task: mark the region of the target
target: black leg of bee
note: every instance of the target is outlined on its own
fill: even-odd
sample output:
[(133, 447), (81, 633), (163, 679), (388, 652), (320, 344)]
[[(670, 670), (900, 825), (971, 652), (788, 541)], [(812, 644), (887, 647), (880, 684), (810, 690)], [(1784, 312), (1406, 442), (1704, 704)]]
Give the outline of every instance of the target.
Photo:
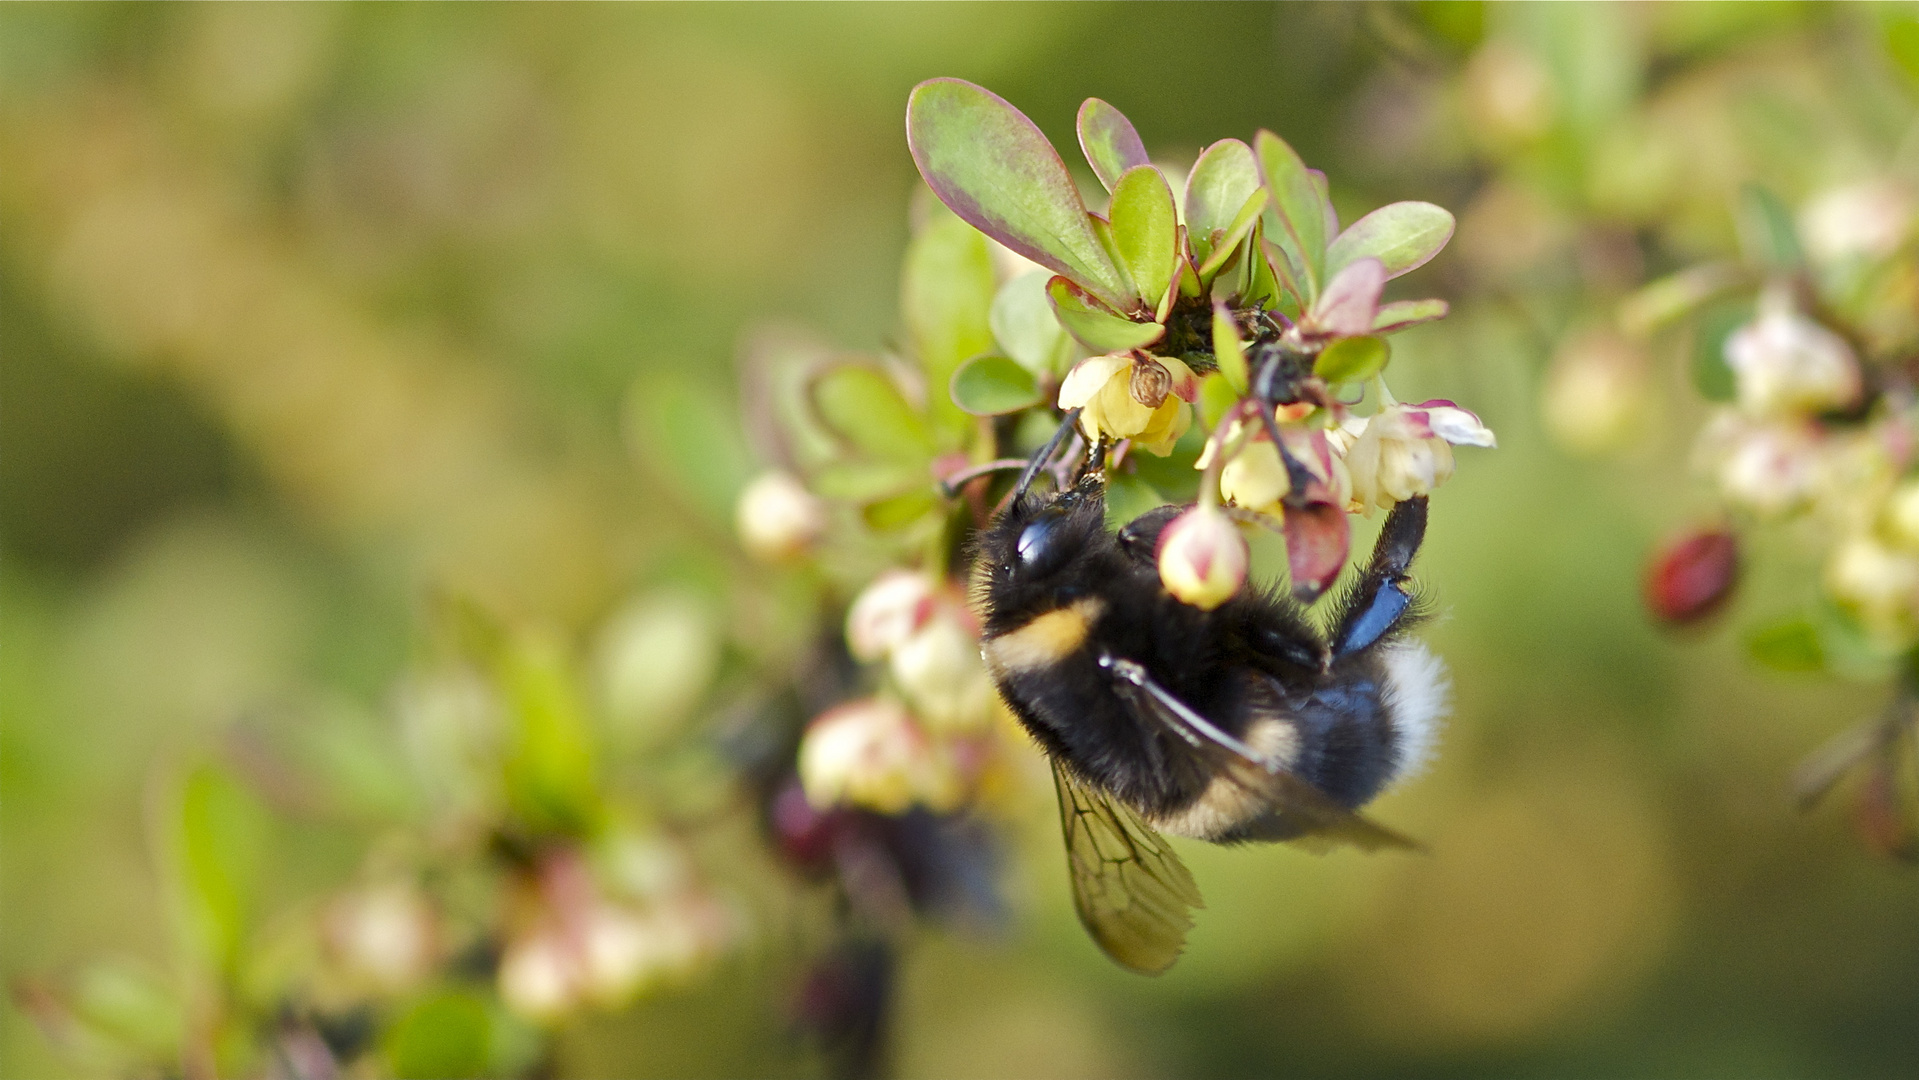
[(1078, 407), (1066, 413), (1059, 427), (1047, 444), (1031, 459), (1020, 476), (1013, 492), (1013, 496), (1016, 500), (1025, 493), (1039, 472), (1057, 451), (1060, 445), (1074, 429), (1081, 411)]
[(1333, 657), (1337, 659), (1363, 650), (1381, 640), (1393, 629), (1413, 602), (1407, 585), (1409, 568), (1422, 542), (1427, 520), (1428, 500), (1423, 495), (1395, 504), (1383, 527), (1366, 571), (1342, 604), (1342, 612), (1333, 637)]

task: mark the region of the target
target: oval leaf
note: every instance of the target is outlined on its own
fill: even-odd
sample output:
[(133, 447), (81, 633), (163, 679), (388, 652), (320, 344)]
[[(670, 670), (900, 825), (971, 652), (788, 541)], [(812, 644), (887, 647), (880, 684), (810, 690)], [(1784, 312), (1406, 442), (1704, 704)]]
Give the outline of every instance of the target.
[(1151, 165), (1139, 165), (1127, 171), (1113, 189), (1110, 214), (1114, 245), (1124, 266), (1147, 305), (1157, 308), (1173, 281), (1177, 249), (1178, 225), (1173, 195), (1161, 172)]
[(910, 525), (939, 508), (942, 502), (929, 484), (865, 505), (861, 510), (862, 521), (874, 531), (893, 531)]
[(1149, 162), (1143, 143), (1129, 120), (1116, 108), (1100, 99), (1088, 98), (1083, 103), (1076, 118), (1079, 143), (1088, 162), (1108, 192), (1114, 191), (1121, 177), (1129, 170)]
[[(991, 251), (985, 236), (960, 220), (940, 214), (917, 234), (908, 247), (902, 278), (902, 312), (928, 386), (945, 385), (962, 361), (993, 348), (989, 315), (996, 287)], [(964, 422), (947, 401), (937, 401), (929, 412), (949, 427)]]
[(1132, 321), (1116, 312), (1066, 278), (1057, 276), (1048, 281), (1047, 292), (1059, 322), (1078, 340), (1097, 353), (1120, 352), (1153, 344), (1163, 336), (1164, 327), (1157, 323)]
[(1755, 662), (1771, 670), (1793, 673), (1815, 673), (1825, 670), (1827, 659), (1818, 628), (1808, 619), (1798, 618), (1760, 628), (1749, 635), (1746, 641), (1747, 652)]
[(1382, 207), (1363, 217), (1338, 236), (1327, 251), (1326, 274), (1335, 275), (1342, 269), (1364, 257), (1378, 258), (1384, 266), (1389, 280), (1425, 264), (1441, 250), (1453, 234), (1455, 223), (1453, 215), (1441, 207), (1426, 202), (1404, 201)]
[(1262, 188), (1253, 190), (1244, 204), (1218, 237), (1218, 242), (1211, 253), (1198, 268), (1200, 279), (1209, 282), (1257, 222), (1270, 200), (1268, 193)]
[(1018, 253), (1065, 276), (1114, 305), (1125, 306), (1131, 291), (1094, 235), (1076, 185), (1052, 146), (1032, 122), (999, 96), (962, 80), (946, 78), (922, 82), (909, 95), (907, 126), (908, 146), (923, 178), (939, 198), (962, 219)]
[(1362, 336), (1342, 339), (1327, 347), (1314, 362), (1314, 374), (1330, 384), (1361, 381), (1371, 377), (1384, 368), (1390, 356), (1390, 345), (1382, 338), (1374, 336)]
[(1201, 381), (1198, 404), (1199, 410), (1203, 423), (1208, 429), (1215, 428), (1228, 411), (1240, 401), (1240, 393), (1234, 389), (1223, 373), (1216, 371), (1205, 376)]
[(960, 410), (975, 416), (995, 416), (1013, 412), (1040, 403), (1041, 396), (1033, 373), (1015, 361), (999, 355), (983, 355), (968, 360), (953, 372), (950, 383), (951, 398)]
[(1379, 300), (1386, 278), (1383, 264), (1376, 258), (1367, 257), (1348, 266), (1329, 282), (1311, 312), (1311, 322), (1316, 330), (1342, 337), (1362, 335), (1371, 331), (1379, 310)]
[(1248, 366), (1237, 327), (1225, 304), (1216, 301), (1212, 324), (1212, 339), (1217, 367), (1236, 394), (1245, 395), (1249, 384)]
[(1252, 149), (1238, 139), (1226, 139), (1215, 143), (1200, 155), (1189, 174), (1185, 194), (1185, 219), (1195, 260), (1205, 262), (1214, 250), (1212, 233), (1229, 229), (1235, 217), (1261, 185)]
[(1069, 337), (1054, 314), (1046, 292), (1046, 283), (1052, 275), (1042, 270), (1034, 270), (1007, 281), (996, 294), (990, 311), (989, 320), (993, 336), (1002, 351), (1035, 375), (1063, 373), (1069, 354)]
[(1327, 212), (1318, 186), (1298, 155), (1285, 141), (1269, 131), (1261, 130), (1255, 140), (1256, 159), (1265, 185), (1273, 200), (1271, 234), (1283, 245), (1289, 241), (1300, 260), (1308, 289), (1316, 296), (1325, 261)]
[(1421, 299), (1423, 300), (1397, 301), (1380, 306), (1375, 316), (1372, 329), (1374, 334), (1390, 334), (1416, 325), (1445, 317), (1449, 312), (1449, 303), (1439, 299)]
[(848, 443), (871, 456), (892, 459), (923, 459), (931, 454), (933, 446), (925, 426), (889, 376), (878, 368), (864, 363), (844, 363), (825, 370), (809, 385), (809, 398), (822, 425)]

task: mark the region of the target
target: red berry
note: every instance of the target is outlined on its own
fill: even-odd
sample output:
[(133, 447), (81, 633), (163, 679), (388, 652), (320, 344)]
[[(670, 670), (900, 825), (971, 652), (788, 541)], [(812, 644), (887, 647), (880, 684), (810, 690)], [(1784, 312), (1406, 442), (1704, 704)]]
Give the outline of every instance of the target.
[(1704, 529), (1680, 536), (1657, 550), (1648, 565), (1644, 582), (1645, 603), (1654, 615), (1664, 622), (1683, 625), (1696, 622), (1714, 613), (1730, 595), (1738, 578), (1738, 538), (1724, 529)]

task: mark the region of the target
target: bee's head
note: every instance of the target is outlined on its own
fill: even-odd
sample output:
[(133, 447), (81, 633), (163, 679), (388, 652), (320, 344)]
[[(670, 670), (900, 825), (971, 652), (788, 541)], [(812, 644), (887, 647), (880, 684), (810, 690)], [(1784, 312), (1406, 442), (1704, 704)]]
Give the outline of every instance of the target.
[(1018, 496), (982, 534), (976, 554), (973, 586), (976, 605), (988, 618), (1018, 618), (1029, 609), (1049, 607), (1076, 588), (1085, 570), (1085, 555), (1111, 547), (1112, 539), (1105, 531), (1104, 486), (1097, 477), (1088, 477), (1072, 488), (1060, 493), (1025, 493)]

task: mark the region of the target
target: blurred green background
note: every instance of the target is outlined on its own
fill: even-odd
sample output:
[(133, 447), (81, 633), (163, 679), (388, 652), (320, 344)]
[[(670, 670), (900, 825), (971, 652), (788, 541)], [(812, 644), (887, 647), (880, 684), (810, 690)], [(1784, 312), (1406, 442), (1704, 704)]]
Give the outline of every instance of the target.
[[(895, 1071), (910, 1076), (1907, 1076), (1919, 1056), (1919, 881), (1857, 845), (1839, 805), (1802, 817), (1784, 792), (1794, 762), (1878, 705), (1880, 687), (1758, 673), (1741, 659), (1737, 633), (1661, 634), (1640, 612), (1637, 574), (1646, 545), (1706, 504), (1683, 464), (1700, 411), (1675, 352), (1658, 354), (1633, 437), (1603, 458), (1559, 450), (1540, 421), (1540, 382), (1556, 347), (1647, 277), (1733, 246), (1732, 193), (1759, 178), (1795, 203), (1828, 186), (1914, 164), (1914, 6), (1245, 5), (6, 5), (0, 23), (0, 975), (57, 981), (108, 954), (171, 964), (151, 811), (159, 776), (267, 730), (324, 756), (331, 731), (384, 731), (393, 686), (424, 653), (430, 598), (449, 591), (583, 642), (629, 598), (682, 588), (704, 598), (727, 639), (722, 688), (796, 654), (811, 625), (729, 551), (732, 496), (757, 465), (736, 420), (737, 354), (759, 327), (796, 324), (843, 348), (877, 350), (897, 335), (897, 271), (917, 182), (901, 130), (906, 91), (921, 78), (951, 74), (990, 86), (1069, 148), (1077, 103), (1097, 95), (1127, 111), (1157, 156), (1182, 163), (1214, 139), (1274, 128), (1328, 175), (1346, 220), (1393, 198), (1430, 199), (1460, 214), (1458, 237), (1407, 294), (1448, 296), (1454, 317), (1400, 338), (1393, 379), (1402, 399), (1458, 399), (1500, 434), (1498, 451), (1468, 451), (1435, 505), (1422, 574), (1442, 614), (1425, 634), (1455, 673), (1456, 712), (1431, 773), (1380, 803), (1378, 816), (1431, 846), (1420, 858), (1182, 848), (1209, 899), (1183, 962), (1157, 981), (1123, 974), (1085, 942), (1070, 910), (1049, 793), (1036, 787), (1017, 823), (1007, 933), (922, 932), (899, 973)], [(562, 1076), (810, 1075), (818, 1069), (781, 1029), (787, 950), (764, 924), (695, 981), (559, 1027), (551, 1067)], [(364, 825), (282, 813), (268, 826), (260, 910), (293, 910), (352, 879), (369, 846)], [(1809, 558), (1783, 535), (1763, 539), (1733, 621), (1787, 611), (1812, 589)], [(88, 1075), (38, 1032), (16, 995), (0, 1012), (0, 1070), (10, 1077)], [(359, 772), (375, 803), (394, 773), (374, 755)], [(663, 434), (658, 409), (693, 419)]]

